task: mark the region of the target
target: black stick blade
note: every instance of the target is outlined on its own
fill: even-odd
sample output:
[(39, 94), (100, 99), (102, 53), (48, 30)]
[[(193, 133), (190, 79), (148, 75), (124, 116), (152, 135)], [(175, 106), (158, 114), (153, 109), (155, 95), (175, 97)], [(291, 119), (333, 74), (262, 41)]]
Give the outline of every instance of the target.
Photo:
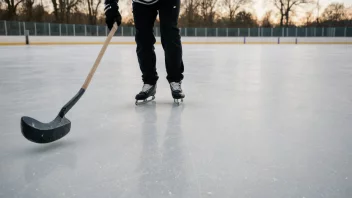
[(24, 137), (30, 141), (34, 142), (35, 143), (42, 143), (40, 144), (53, 142), (60, 139), (69, 133), (71, 127), (71, 123), (67, 118), (58, 116), (51, 122), (49, 123), (42, 123), (32, 118), (26, 116), (21, 118), (21, 130)]

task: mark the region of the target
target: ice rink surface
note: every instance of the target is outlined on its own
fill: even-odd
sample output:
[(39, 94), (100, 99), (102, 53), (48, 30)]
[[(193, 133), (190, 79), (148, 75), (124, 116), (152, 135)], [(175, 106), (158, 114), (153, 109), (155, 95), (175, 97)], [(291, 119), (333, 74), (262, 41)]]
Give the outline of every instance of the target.
[(134, 97), (141, 89), (142, 84), (134, 45), (110, 45), (86, 93), (67, 115), (72, 122), (71, 132), (61, 140), (45, 145), (31, 143), (22, 136), (20, 129), (20, 116), (31, 116), (43, 122), (49, 122), (55, 117), (63, 105), (75, 95), (83, 83), (100, 50), (100, 45), (90, 46), (32, 46), (0, 47), (0, 198), (55, 198), (59, 197), (100, 198), (118, 197), (123, 198), (157, 198), (161, 197), (196, 198), (214, 197), (221, 198), (247, 197), (260, 198), (312, 198), (323, 197), (352, 198), (352, 46), (344, 45), (184, 45), (185, 79), (182, 85), (186, 96), (183, 105), (175, 106), (166, 79), (163, 53), (160, 45), (155, 46), (158, 57), (157, 67), (160, 77), (155, 102), (136, 107)]

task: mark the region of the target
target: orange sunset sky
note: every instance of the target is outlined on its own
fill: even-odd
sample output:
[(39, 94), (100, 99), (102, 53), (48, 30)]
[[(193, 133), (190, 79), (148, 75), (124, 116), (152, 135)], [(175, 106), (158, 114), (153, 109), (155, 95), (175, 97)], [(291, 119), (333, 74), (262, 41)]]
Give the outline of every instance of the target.
[[(254, 6), (253, 6), (256, 11), (258, 18), (262, 18), (266, 11), (267, 11), (273, 8), (269, 5), (269, 7), (266, 2), (268, 0), (253, 0), (255, 1)], [(322, 13), (327, 5), (330, 3), (335, 2), (344, 2), (346, 7), (352, 6), (352, 0), (320, 0), (319, 4), (321, 5), (320, 13)], [(297, 15), (301, 15), (305, 14), (306, 10), (298, 10), (297, 13), (298, 11)], [(316, 4), (314, 8), (314, 6), (310, 6), (311, 10), (312, 9), (316, 8)]]
[[(270, 0), (253, 0), (254, 2), (252, 6), (247, 6), (245, 9), (249, 11), (254, 12), (258, 18), (258, 19), (262, 19), (262, 18), (266, 11), (273, 10), (278, 11), (274, 8), (273, 7), (271, 2), (270, 4)], [(336, 2), (340, 2), (345, 3), (345, 6), (348, 7), (352, 6), (352, 0), (319, 0), (320, 8), (320, 14), (321, 14), (329, 3)], [(292, 17), (295, 22), (295, 18), (298, 19), (306, 14), (307, 11), (313, 11), (314, 14), (317, 15), (317, 9), (316, 3), (315, 5), (305, 6), (304, 9), (297, 9), (296, 11), (297, 17)], [(120, 3), (119, 3), (123, 17), (124, 16), (132, 14), (128, 12), (132, 11), (129, 9), (125, 10), (126, 6), (130, 6), (132, 0), (120, 0)]]

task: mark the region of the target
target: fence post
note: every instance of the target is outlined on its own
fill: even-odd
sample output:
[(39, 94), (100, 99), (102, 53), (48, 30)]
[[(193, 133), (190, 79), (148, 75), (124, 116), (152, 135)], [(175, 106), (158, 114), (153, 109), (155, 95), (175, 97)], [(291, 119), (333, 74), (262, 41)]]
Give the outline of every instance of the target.
[(4, 21), (5, 33), (6, 37), (8, 35), (7, 30), (7, 26), (6, 21)]
[(336, 37), (336, 28), (334, 28), (333, 31), (333, 36)]
[(51, 30), (50, 23), (48, 23), (49, 31), (49, 36), (51, 36)]
[(286, 28), (286, 37), (289, 37), (289, 28)]
[(282, 37), (284, 37), (285, 31), (284, 33), (285, 28), (282, 28)]
[(205, 28), (205, 35), (207, 38), (207, 28)]
[(228, 28), (226, 28), (226, 35), (228, 38)]
[(347, 35), (347, 27), (345, 27), (344, 33), (344, 37), (348, 36)]
[(216, 37), (218, 37), (218, 28), (216, 28)]
[(98, 27), (98, 25), (96, 25), (96, 35), (99, 36)]
[(59, 28), (60, 36), (62, 36), (61, 29), (61, 24), (59, 24)]
[(26, 28), (25, 27), (25, 22), (23, 22), (23, 26), (24, 34), (25, 35)]
[(325, 29), (323, 26), (322, 31), (322, 37), (325, 37), (325, 31), (324, 33)]
[(86, 25), (85, 26), (85, 36), (87, 36), (87, 32)]
[(238, 31), (238, 38), (240, 35), (240, 29), (238, 28), (237, 27)]
[(123, 34), (124, 30), (123, 32), (124, 28), (122, 26), (121, 29), (121, 35), (124, 36), (124, 32)]
[(75, 24), (73, 24), (73, 31), (74, 37), (76, 35), (75, 32)]
[(273, 28), (271, 28), (271, 37), (273, 37)]
[(248, 37), (250, 37), (250, 32), (251, 34), (250, 28), (248, 28)]
[(37, 32), (36, 21), (34, 24), (35, 34), (35, 36), (37, 36)]
[(65, 27), (66, 25), (66, 36), (68, 36), (68, 25), (66, 23)]

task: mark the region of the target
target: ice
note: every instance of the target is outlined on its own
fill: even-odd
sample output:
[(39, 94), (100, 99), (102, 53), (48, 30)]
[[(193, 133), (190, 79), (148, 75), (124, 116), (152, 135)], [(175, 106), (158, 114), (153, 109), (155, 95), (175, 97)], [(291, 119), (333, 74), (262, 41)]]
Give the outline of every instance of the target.
[(71, 132), (61, 140), (47, 145), (34, 144), (23, 137), (20, 130), (20, 116), (30, 116), (42, 122), (49, 122), (53, 120), (63, 105), (75, 95), (83, 84), (100, 50), (100, 45), (54, 46), (4, 46), (0, 48), (0, 197), (53, 197), (127, 197), (136, 198), (181, 197), (272, 197), (352, 197), (352, 184), (348, 179), (352, 173), (352, 112), (352, 45), (184, 45), (185, 79), (182, 85), (186, 97), (180, 107), (174, 104), (167, 81), (161, 44), (156, 46), (158, 72), (160, 77), (155, 101), (136, 107), (134, 97), (141, 89), (142, 83), (134, 45), (110, 45), (87, 91), (66, 116), (73, 122)]

